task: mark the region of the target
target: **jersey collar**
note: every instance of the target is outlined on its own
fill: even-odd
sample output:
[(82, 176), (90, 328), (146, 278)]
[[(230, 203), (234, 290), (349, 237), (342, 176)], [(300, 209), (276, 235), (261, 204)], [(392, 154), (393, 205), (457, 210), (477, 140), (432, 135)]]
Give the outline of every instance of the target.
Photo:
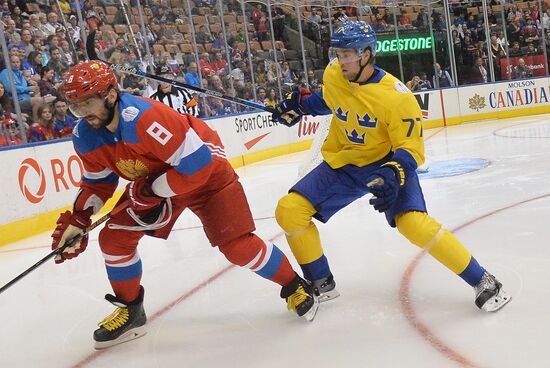
[(375, 65), (374, 66), (374, 71), (373, 73), (367, 81), (359, 83), (354, 83), (362, 86), (363, 85), (378, 83), (379, 83), (381, 79), (385, 76), (386, 72), (382, 69)]

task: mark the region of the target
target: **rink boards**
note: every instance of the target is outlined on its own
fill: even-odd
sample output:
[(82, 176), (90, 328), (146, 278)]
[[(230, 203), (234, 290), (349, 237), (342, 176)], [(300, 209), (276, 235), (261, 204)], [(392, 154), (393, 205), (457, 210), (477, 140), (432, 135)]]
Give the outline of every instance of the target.
[[(52, 229), (59, 211), (70, 206), (75, 196), (82, 173), (82, 164), (76, 155), (69, 140), (64, 140), (44, 144), (28, 145), (1, 151), (0, 167), (3, 177), (3, 182), (0, 200), (3, 205), (0, 209), (0, 246), (5, 244)], [(550, 79), (545, 77), (531, 79), (416, 92), (415, 96), (422, 110), (425, 128), (433, 128), (486, 119), (494, 119), (546, 113), (550, 112)], [(208, 120), (209, 125), (218, 131), (224, 143), (227, 156), (235, 168), (254, 162), (307, 149), (322, 120), (330, 117), (304, 117), (300, 123), (291, 128), (280, 126), (270, 120), (270, 114), (261, 111)], [(121, 181), (119, 195), (125, 183)]]

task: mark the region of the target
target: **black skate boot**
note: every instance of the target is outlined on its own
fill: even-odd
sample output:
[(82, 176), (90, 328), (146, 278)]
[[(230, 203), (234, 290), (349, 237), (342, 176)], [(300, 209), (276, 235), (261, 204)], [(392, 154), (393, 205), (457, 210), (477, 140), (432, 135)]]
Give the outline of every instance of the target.
[(313, 321), (317, 311), (319, 302), (315, 296), (314, 297), (312, 286), (306, 281), (297, 275), (292, 281), (292, 282), (282, 288), (281, 291), (280, 296), (286, 300), (288, 310), (296, 312), (299, 316), (304, 318), (309, 321)]
[(492, 275), (485, 271), (480, 282), (474, 287), (475, 295), (475, 303), (478, 308), (488, 312), (494, 312), (500, 309), (512, 299), (510, 295), (502, 289), (502, 284)]
[(336, 286), (332, 273), (328, 277), (313, 281), (312, 284), (314, 291), (315, 295), (318, 299), (320, 303), (333, 299), (341, 295), (339, 293), (335, 288)]
[(143, 304), (144, 290), (142, 286), (140, 292), (136, 299), (129, 303), (125, 303), (114, 296), (109, 294), (105, 295), (105, 299), (117, 307), (115, 311), (97, 325), (101, 327), (94, 331), (95, 349), (103, 349), (138, 338), (146, 334), (145, 325), (147, 319), (144, 311)]

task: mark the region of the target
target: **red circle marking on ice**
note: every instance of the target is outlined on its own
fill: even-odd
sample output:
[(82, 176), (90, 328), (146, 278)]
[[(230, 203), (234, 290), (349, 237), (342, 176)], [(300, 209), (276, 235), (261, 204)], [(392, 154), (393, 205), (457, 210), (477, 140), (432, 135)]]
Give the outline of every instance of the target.
[[(421, 251), (406, 268), (401, 280), (399, 292), (399, 298), (402, 311), (408, 321), (411, 325), (430, 345), (449, 359), (457, 363), (462, 367), (469, 368), (479, 367), (465, 357), (448, 346), (442, 341), (423, 323), (419, 319), (410, 301), (410, 287), (412, 276), (420, 261), (427, 252)], [(550, 193), (548, 193), (511, 204), (492, 211), (466, 222), (450, 231), (456, 232), (465, 228), (481, 220), (514, 207), (543, 198), (550, 197)]]

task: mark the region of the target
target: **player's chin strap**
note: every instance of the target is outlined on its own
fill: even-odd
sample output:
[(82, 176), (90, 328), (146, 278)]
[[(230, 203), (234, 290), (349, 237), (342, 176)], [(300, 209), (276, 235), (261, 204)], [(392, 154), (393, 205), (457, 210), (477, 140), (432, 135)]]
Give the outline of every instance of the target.
[[(369, 57), (369, 59), (365, 65), (361, 65), (361, 59), (359, 59), (359, 62), (360, 68), (358, 72), (353, 80), (351, 80), (351, 82), (356, 83), (360, 77), (364, 69), (369, 63), (372, 56), (372, 50), (371, 53)], [(363, 52), (361, 53), (364, 53), (364, 49)]]
[(157, 218), (152, 222), (145, 222), (143, 216), (141, 217), (134, 212), (129, 206), (126, 210), (130, 217), (135, 221), (138, 226), (134, 226), (122, 225), (112, 223), (107, 225), (111, 229), (119, 229), (131, 231), (150, 231), (159, 229), (167, 225), (170, 221), (173, 213), (171, 199), (167, 198), (162, 203), (160, 212)]
[(360, 67), (359, 72), (358, 72), (353, 80), (351, 80), (351, 82), (356, 83), (360, 77), (364, 69), (368, 64), (368, 61), (365, 65), (361, 65), (361, 60), (359, 60), (359, 63)]

